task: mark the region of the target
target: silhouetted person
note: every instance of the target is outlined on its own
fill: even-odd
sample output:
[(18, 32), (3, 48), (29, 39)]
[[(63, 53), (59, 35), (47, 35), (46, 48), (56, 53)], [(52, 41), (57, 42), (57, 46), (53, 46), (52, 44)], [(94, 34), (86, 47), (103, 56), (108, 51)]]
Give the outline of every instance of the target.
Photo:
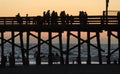
[(57, 12), (53, 11), (51, 15), (51, 24), (53, 25), (57, 25), (58, 23), (57, 24), (58, 16)]
[(58, 24), (58, 13), (56, 11), (55, 14), (54, 20), (56, 25)]
[(55, 11), (53, 11), (51, 15), (51, 24), (54, 25), (55, 23)]
[(17, 21), (19, 24), (20, 26), (22, 23), (22, 16), (21, 18), (20, 14), (19, 12), (16, 16)]
[(61, 64), (64, 64), (64, 59), (61, 55), (60, 57), (60, 60)]
[(49, 26), (50, 24), (50, 20), (51, 16), (50, 15), (50, 11), (49, 9), (45, 15), (45, 19), (47, 22)]
[(29, 61), (25, 55), (24, 61), (25, 59), (25, 64), (24, 65), (28, 66), (29, 65)]
[(65, 11), (62, 11), (60, 14), (62, 24), (65, 24), (66, 19), (66, 15)]
[(14, 58), (11, 52), (9, 55), (9, 65), (10, 67), (14, 67), (14, 62), (15, 64)]
[(84, 12), (84, 24), (87, 25), (87, 12)]
[(79, 14), (80, 25), (83, 25), (84, 13), (83, 11), (80, 11)]
[(79, 14), (79, 18), (81, 26), (82, 25), (87, 25), (87, 13), (86, 12), (80, 11)]
[(78, 65), (80, 62), (80, 61), (79, 57), (76, 57), (76, 61)]
[(71, 26), (73, 22), (74, 24), (74, 17), (71, 15), (69, 18)]
[(26, 14), (26, 25), (30, 24), (30, 17), (29, 19), (28, 14)]
[(44, 10), (43, 15), (43, 22), (45, 25), (46, 21), (46, 12)]
[(1, 62), (1, 66), (4, 67), (6, 66), (7, 61), (7, 57), (3, 55), (2, 54)]
[(70, 17), (68, 13), (66, 16), (66, 24), (69, 25), (70, 19)]
[(118, 21), (118, 25), (120, 25), (120, 10), (117, 14)]
[(41, 61), (40, 54), (37, 52), (36, 51), (34, 55), (36, 60), (36, 65), (40, 65), (40, 59)]
[(52, 53), (51, 52), (48, 56), (49, 60), (49, 64), (53, 64), (54, 58), (54, 54)]
[(74, 19), (72, 15), (68, 16), (70, 15), (68, 13), (66, 16), (66, 22), (69, 26), (70, 23), (71, 26), (74, 21)]
[(53, 64), (58, 64), (59, 60), (60, 62), (60, 57), (58, 53), (57, 52), (54, 56), (54, 61), (55, 63)]
[(42, 17), (41, 16), (37, 16), (36, 21), (38, 26), (39, 25), (43, 25), (43, 21), (44, 22)]
[(117, 60), (114, 60), (114, 64), (117, 64)]
[(33, 24), (37, 25), (37, 17), (34, 17), (33, 20)]

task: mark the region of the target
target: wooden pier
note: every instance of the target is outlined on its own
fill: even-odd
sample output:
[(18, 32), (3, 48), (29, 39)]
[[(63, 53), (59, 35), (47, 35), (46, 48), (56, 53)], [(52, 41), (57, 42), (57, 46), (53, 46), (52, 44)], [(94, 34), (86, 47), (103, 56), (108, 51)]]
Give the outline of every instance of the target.
[[(40, 55), (41, 51), (41, 48), (42, 44), (46, 43), (47, 44), (49, 49), (48, 60), (48, 64), (53, 64), (52, 57), (52, 50), (53, 48), (57, 50), (59, 50), (60, 58), (60, 64), (69, 64), (70, 51), (76, 49), (74, 48), (78, 48), (78, 56), (76, 56), (77, 58), (77, 64), (81, 64), (81, 53), (84, 53), (82, 52), (81, 51), (81, 45), (85, 43), (87, 44), (87, 61), (86, 59), (87, 64), (91, 64), (91, 46), (97, 49), (98, 53), (99, 64), (103, 64), (102, 56), (102, 52), (104, 52), (104, 49), (101, 48), (100, 35), (103, 31), (105, 31), (109, 34), (107, 34), (108, 41), (107, 56), (107, 61), (106, 59), (107, 64), (111, 64), (111, 55), (118, 51), (119, 53), (118, 52), (119, 57), (115, 60), (118, 60), (118, 63), (120, 63), (120, 25), (117, 16), (108, 16), (107, 19), (107, 24), (104, 16), (100, 16), (96, 15), (97, 16), (87, 16), (87, 19), (86, 24), (81, 24), (80, 21), (79, 16), (72, 16), (74, 20), (73, 21), (72, 23), (62, 23), (60, 19), (62, 18), (58, 17), (57, 24), (50, 23), (46, 22), (40, 23), (42, 24), (35, 23), (35, 17), (28, 17), (29, 19), (29, 23), (27, 22), (26, 17), (20, 17), (22, 18), (22, 22), (21, 24), (17, 21), (16, 17), (0, 17), (0, 33), (1, 33), (0, 37), (1, 45), (0, 43), (1, 49), (1, 64), (4, 59), (5, 53), (4, 54), (5, 49), (4, 48), (6, 43), (7, 43), (11, 44), (12, 48), (11, 49), (12, 65), (15, 65), (15, 47), (16, 47), (20, 48), (22, 57), (22, 61), (23, 65), (29, 65), (29, 52), (30, 50), (34, 50), (34, 48), (37, 48), (38, 53), (36, 54), (38, 55), (36, 59), (37, 60), (36, 64), (40, 65), (41, 63)], [(111, 36), (115, 37), (118, 41), (118, 48), (113, 50), (112, 48), (111, 50)], [(65, 31), (67, 33), (66, 36), (67, 38), (66, 43), (66, 49), (67, 50), (63, 51), (63, 39), (62, 35)], [(78, 43), (75, 46), (71, 47), (70, 48), (70, 43), (71, 39), (70, 38), (71, 36), (75, 38), (76, 38)], [(37, 41), (36, 45), (32, 47), (30, 47), (30, 37), (33, 37), (38, 40)], [(59, 41), (59, 47), (54, 46), (52, 40), (57, 37), (58, 37)], [(45, 32), (49, 33), (48, 34), (48, 40), (46, 40), (42, 39), (42, 34), (40, 34)], [(81, 33), (84, 32), (88, 33), (87, 34), (87, 38), (86, 40), (81, 37)], [(9, 39), (7, 39), (5, 38), (5, 34), (6, 32), (10, 32), (11, 34)], [(97, 46), (91, 43), (92, 38), (93, 39), (96, 38), (96, 40)], [(15, 40), (16, 37), (20, 37), (19, 38), (20, 45), (17, 44)], [(24, 46), (24, 36), (26, 37), (26, 46)], [(53, 33), (55, 33), (58, 35), (53, 36)], [(77, 35), (73, 33), (73, 32), (77, 32)], [(94, 33), (93, 37), (92, 35), (91, 37), (91, 33)], [(118, 33), (117, 34), (117, 35), (113, 33), (114, 32)], [(37, 34), (35, 34), (31, 32), (35, 32)], [(65, 55), (67, 57), (62, 57)], [(27, 35), (24, 35), (25, 33)], [(43, 18), (42, 16), (41, 18)]]

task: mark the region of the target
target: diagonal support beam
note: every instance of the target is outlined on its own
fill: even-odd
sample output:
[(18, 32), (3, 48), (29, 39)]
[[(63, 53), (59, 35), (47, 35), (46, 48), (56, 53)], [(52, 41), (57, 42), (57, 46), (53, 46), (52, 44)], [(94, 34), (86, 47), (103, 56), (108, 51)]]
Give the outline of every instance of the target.
[[(4, 40), (3, 44), (7, 43), (8, 41), (12, 40), (12, 36), (11, 38), (7, 39), (7, 41)], [(20, 33), (19, 33), (15, 35), (14, 38), (20, 35)], [(0, 38), (1, 40), (1, 36)], [(1, 43), (0, 45), (1, 47)]]
[[(45, 44), (49, 45), (48, 41), (51, 39), (46, 40), (40, 39), (42, 42), (41, 44), (47, 43)], [(61, 50), (57, 47), (53, 45), (51, 45), (52, 47), (60, 51)], [(30, 34), (30, 35), (36, 38), (37, 39), (39, 38), (35, 35), (31, 33)], [(28, 50), (32, 50), (32, 49), (37, 47), (39, 45), (36, 45), (32, 47)], [(59, 34), (53, 37), (51, 38), (53, 39), (59, 36)]]
[[(88, 38), (87, 40), (85, 40), (81, 38), (79, 39), (84, 42), (80, 43), (81, 45), (88, 42)], [(75, 48), (78, 47), (78, 44), (74, 46), (69, 49), (69, 51), (70, 51)], [(93, 44), (90, 43), (91, 46), (97, 49), (100, 49), (98, 47)], [(73, 37), (78, 38), (77, 36), (71, 33), (70, 33)], [(91, 37), (90, 40), (96, 37), (96, 35), (95, 35)], [(101, 50), (102, 52), (106, 52), (102, 49)]]

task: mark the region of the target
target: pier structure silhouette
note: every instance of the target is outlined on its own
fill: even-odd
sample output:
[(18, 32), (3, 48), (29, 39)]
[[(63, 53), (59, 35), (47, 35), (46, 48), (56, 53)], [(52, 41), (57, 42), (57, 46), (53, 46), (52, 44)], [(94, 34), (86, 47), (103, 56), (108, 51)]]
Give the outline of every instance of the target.
[[(22, 61), (23, 65), (29, 65), (29, 52), (30, 50), (34, 50), (34, 48), (37, 48), (38, 53), (37, 60), (37, 64), (40, 65), (41, 63), (40, 55), (42, 48), (41, 50), (41, 45), (45, 43), (46, 45), (47, 43), (49, 51), (48, 56), (48, 64), (53, 64), (52, 57), (52, 50), (53, 48), (59, 51), (60, 55), (60, 64), (69, 64), (70, 51), (75, 49), (76, 48), (78, 49), (77, 54), (78, 54), (77, 59), (77, 64), (82, 64), (81, 57), (81, 53), (84, 53), (82, 52), (81, 51), (81, 45), (85, 43), (87, 44), (87, 61), (86, 59), (87, 64), (91, 64), (91, 46), (97, 49), (98, 53), (99, 64), (103, 64), (102, 56), (102, 52), (106, 51), (105, 50), (101, 48), (100, 35), (103, 31), (106, 31), (107, 33), (108, 42), (107, 55), (107, 61), (106, 59), (107, 64), (111, 64), (111, 55), (118, 51), (119, 52), (118, 54), (119, 58), (117, 59), (118, 61), (118, 63), (120, 63), (120, 25), (119, 20), (117, 15), (107, 16), (107, 20), (106, 21), (106, 16), (102, 15), (87, 15), (86, 20), (81, 20), (80, 15), (78, 16), (74, 16), (69, 16), (69, 20), (67, 20), (61, 21), (62, 17), (58, 16), (56, 21), (54, 20), (50, 20), (52, 19), (50, 16), (48, 21), (44, 21), (44, 17), (42, 16), (37, 16), (31, 17), (29, 16), (21, 17), (22, 22), (17, 20), (19, 19), (16, 17), (0, 17), (0, 31), (1, 37), (0, 35), (1, 42), (0, 47), (1, 45), (1, 61), (4, 61), (3, 56), (5, 56), (4, 50), (5, 52), (5, 46), (3, 46), (7, 43), (11, 44), (11, 47), (12, 65), (15, 65), (15, 47), (16, 47), (20, 48), (22, 57)], [(118, 41), (118, 48), (114, 49), (111, 49), (111, 36), (115, 37)], [(35, 37), (33, 38), (37, 39), (37, 44), (32, 47), (30, 47), (30, 37)], [(65, 31), (66, 33), (66, 50), (63, 50), (63, 39), (62, 35)], [(75, 38), (76, 38), (78, 43), (72, 47), (70, 47), (71, 36)], [(59, 47), (54, 46), (52, 41), (58, 37), (59, 43)], [(41, 38), (43, 32), (47, 32), (48, 34), (48, 40), (45, 40)], [(87, 39), (81, 38), (81, 34), (82, 32), (86, 32), (87, 34)], [(5, 32), (9, 32), (11, 33), (8, 39), (5, 38)], [(96, 42), (97, 44), (95, 45), (91, 43), (92, 38), (93, 39), (96, 38)], [(20, 45), (16, 43), (15, 38), (17, 38), (18, 36), (20, 41)], [(24, 46), (24, 33), (26, 33), (26, 46)], [(58, 34), (54, 36), (51, 34), (55, 33)], [(95, 34), (91, 36), (91, 33), (93, 33)], [(77, 32), (77, 34), (72, 33), (74, 32)], [(37, 34), (35, 34), (31, 32), (35, 32)], [(114, 32), (118, 33), (116, 34), (112, 33)], [(70, 17), (73, 19), (71, 20), (70, 21)], [(65, 57), (62, 56), (66, 55), (65, 56)], [(107, 21), (107, 25), (106, 23)], [(2, 62), (1, 63), (2, 65)]]

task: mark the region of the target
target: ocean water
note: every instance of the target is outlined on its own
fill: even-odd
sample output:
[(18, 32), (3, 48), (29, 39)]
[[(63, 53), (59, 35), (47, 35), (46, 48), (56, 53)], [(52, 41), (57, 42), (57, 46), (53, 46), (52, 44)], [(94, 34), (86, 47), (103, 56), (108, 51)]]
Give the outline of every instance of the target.
[[(43, 44), (42, 46), (41, 44), (41, 56), (42, 56), (41, 60), (43, 64), (47, 64), (48, 62), (48, 56), (49, 46), (47, 44)], [(84, 43), (81, 47), (81, 59), (84, 65), (85, 62), (86, 64), (87, 56), (87, 45), (85, 44)], [(94, 63), (98, 63), (98, 49), (95, 48), (91, 46), (90, 49), (91, 47), (91, 61)], [(23, 63), (22, 62), (21, 49), (17, 47), (15, 47), (15, 60), (17, 64)], [(69, 61), (71, 62), (75, 61), (77, 56), (78, 56), (78, 49), (77, 47), (73, 49), (69, 52)], [(106, 62), (107, 61), (107, 57), (105, 57), (109, 54), (107, 54), (108, 48), (107, 49), (108, 45), (106, 44), (101, 44), (101, 47), (103, 51), (104, 49), (104, 53), (102, 50), (102, 58), (103, 62)], [(30, 50), (29, 53), (29, 58), (30, 64), (35, 64), (35, 59), (34, 55), (37, 50), (37, 46), (36, 48)], [(11, 50), (12, 46), (10, 44), (6, 44), (4, 45), (5, 49), (4, 47), (4, 52), (5, 56), (7, 56), (8, 58), (10, 51), (11, 53), (12, 48)], [(111, 61), (118, 60), (118, 51), (115, 52), (115, 53), (111, 55)], [(112, 44), (111, 47), (111, 51), (114, 51), (118, 46), (118, 44)], [(57, 52), (60, 56), (60, 54), (59, 50), (58, 50), (54, 48), (52, 48), (52, 53), (56, 54)], [(66, 51), (66, 44), (63, 44), (63, 51)], [(36, 45), (35, 43), (31, 43), (29, 47), (30, 48)], [(59, 44), (55, 43), (53, 45), (59, 48)], [(71, 48), (77, 44), (70, 44), (70, 48)], [(64, 61), (66, 58), (66, 54), (62, 55), (64, 56)], [(26, 48), (26, 44), (24, 44), (25, 49)], [(0, 53), (1, 51), (1, 46), (0, 48)], [(18, 45), (20, 45), (19, 43)], [(94, 45), (96, 45), (95, 43)], [(0, 55), (1, 56), (1, 52)], [(1, 57), (0, 58), (1, 60)]]

